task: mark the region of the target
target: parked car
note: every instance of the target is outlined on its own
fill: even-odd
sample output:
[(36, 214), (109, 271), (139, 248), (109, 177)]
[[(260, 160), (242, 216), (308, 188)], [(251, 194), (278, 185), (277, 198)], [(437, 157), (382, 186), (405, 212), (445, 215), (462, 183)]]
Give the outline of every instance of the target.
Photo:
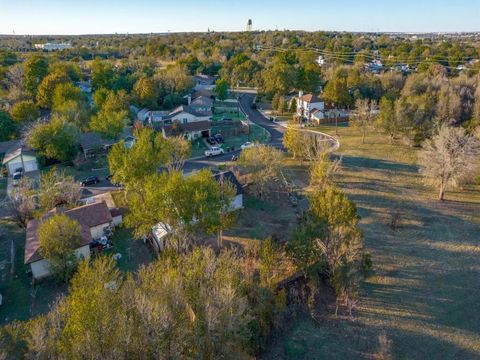
[(218, 147), (212, 147), (212, 148), (205, 151), (205, 156), (210, 157), (224, 154), (224, 150), (222, 148)]
[(12, 175), (12, 179), (15, 180), (20, 180), (22, 178), (23, 174), (23, 172), (21, 171), (17, 171)]
[(247, 142), (241, 145), (241, 149), (243, 150), (247, 148), (254, 147), (255, 145), (255, 144), (251, 142)]
[(209, 137), (208, 139), (207, 137), (207, 142), (211, 145), (216, 145), (217, 143), (216, 139), (213, 137)]
[(214, 134), (214, 139), (219, 143), (223, 143), (224, 139), (223, 141), (223, 136), (220, 134), (216, 134), (215, 136)]
[(105, 178), (106, 181), (111, 182), (112, 185), (118, 187), (122, 186), (121, 185), (120, 183), (116, 183), (112, 182), (113, 174), (108, 174)]
[(96, 176), (90, 176), (80, 182), (81, 186), (88, 186), (96, 184), (100, 182), (99, 178)]

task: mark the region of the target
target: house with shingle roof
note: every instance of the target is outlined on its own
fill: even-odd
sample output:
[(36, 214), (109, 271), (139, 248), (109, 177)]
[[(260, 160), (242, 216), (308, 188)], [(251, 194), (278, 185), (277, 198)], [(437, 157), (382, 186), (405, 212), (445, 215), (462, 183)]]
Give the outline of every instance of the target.
[(324, 110), (325, 106), (324, 102), (317, 96), (313, 94), (304, 94), (301, 90), (298, 95), (295, 99), (297, 104), (297, 115), (302, 118), (309, 120), (311, 120), (312, 113), (317, 110), (322, 112)]
[(33, 278), (36, 280), (46, 277), (50, 275), (49, 262), (41, 254), (38, 231), (41, 224), (56, 214), (64, 214), (70, 218), (77, 221), (80, 225), (81, 230), (79, 247), (73, 251), (78, 259), (88, 259), (90, 256), (90, 243), (94, 240), (100, 239), (104, 234), (104, 230), (112, 226), (113, 219), (112, 214), (105, 201), (102, 201), (77, 207), (69, 210), (62, 207), (57, 207), (51, 210), (38, 219), (30, 220), (27, 225), (24, 259), (24, 263), (31, 268)]
[(23, 145), (21, 141), (10, 141), (6, 142), (0, 143), (0, 153), (4, 153), (2, 164), (6, 167), (9, 175), (13, 175), (18, 169), (22, 169), (24, 173), (36, 171), (39, 169), (39, 166), (35, 152), (24, 145)]

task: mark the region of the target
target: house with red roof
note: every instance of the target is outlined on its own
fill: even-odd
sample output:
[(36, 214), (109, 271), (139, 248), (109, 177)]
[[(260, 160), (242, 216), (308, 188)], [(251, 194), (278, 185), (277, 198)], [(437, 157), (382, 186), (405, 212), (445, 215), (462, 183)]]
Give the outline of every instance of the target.
[(24, 259), (24, 263), (31, 268), (33, 278), (36, 280), (49, 276), (50, 274), (49, 261), (42, 256), (38, 234), (40, 225), (54, 215), (61, 213), (76, 221), (80, 224), (81, 231), (80, 235), (81, 239), (79, 247), (74, 251), (78, 259), (88, 259), (90, 256), (90, 244), (94, 240), (98, 240), (103, 236), (106, 229), (113, 227), (113, 219), (112, 214), (105, 201), (85, 205), (71, 209), (66, 209), (62, 207), (57, 207), (51, 210), (38, 219), (30, 220), (27, 225)]

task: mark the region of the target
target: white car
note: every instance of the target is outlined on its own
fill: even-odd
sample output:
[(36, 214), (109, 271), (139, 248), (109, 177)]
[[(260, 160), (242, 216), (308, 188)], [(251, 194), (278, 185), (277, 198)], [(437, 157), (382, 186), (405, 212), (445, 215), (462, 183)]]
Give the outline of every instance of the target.
[(255, 145), (255, 144), (251, 142), (247, 142), (243, 144), (242, 143), (241, 148), (242, 150), (252, 147), (256, 146)]
[(218, 147), (213, 147), (205, 151), (205, 156), (210, 157), (224, 154), (224, 150), (222, 148)]

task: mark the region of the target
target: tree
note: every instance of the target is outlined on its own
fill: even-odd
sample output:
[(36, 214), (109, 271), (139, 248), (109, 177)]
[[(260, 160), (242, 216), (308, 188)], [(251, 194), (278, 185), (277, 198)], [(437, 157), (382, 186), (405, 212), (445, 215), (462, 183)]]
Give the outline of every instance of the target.
[(38, 230), (38, 235), (40, 247), (40, 252), (44, 258), (48, 260), (49, 264), (49, 268), (53, 276), (65, 281), (69, 279), (75, 270), (77, 263), (77, 258), (74, 251), (81, 243), (81, 229), (79, 223), (65, 215), (57, 213), (40, 223)]
[(127, 225), (135, 228), (134, 232), (137, 237), (141, 237), (150, 233), (153, 226), (160, 220), (171, 227), (172, 239), (167, 245), (179, 252), (189, 249), (191, 245), (192, 235), (196, 232), (217, 233), (223, 224), (220, 223), (223, 208), (227, 199), (222, 193), (219, 185), (207, 169), (185, 178), (179, 171), (151, 175), (146, 177), (136, 190), (131, 191), (128, 200), (129, 212), (125, 219)]
[(338, 172), (340, 165), (342, 159), (338, 159), (334, 161), (330, 161), (330, 156), (328, 152), (324, 150), (320, 155), (316, 161), (311, 165), (309, 174), (310, 176), (310, 185), (317, 186), (322, 189), (329, 185), (333, 184), (333, 179), (334, 175)]
[(216, 80), (215, 85), (215, 94), (218, 99), (222, 101), (226, 99), (228, 95), (228, 83), (225, 79), (219, 78), (221, 79)]
[(297, 101), (295, 97), (290, 101), (290, 106), (289, 111), (294, 114), (296, 113), (297, 109)]
[(279, 100), (278, 107), (278, 109), (281, 115), (288, 111), (288, 104), (285, 98), (286, 97), (281, 96)]
[(366, 143), (365, 142), (365, 138), (367, 131), (373, 127), (375, 117), (374, 112), (376, 109), (376, 101), (370, 101), (367, 99), (358, 99), (356, 102), (356, 107), (355, 112), (350, 121), (353, 126), (361, 130), (362, 136), (362, 144)]
[(64, 122), (61, 118), (55, 117), (48, 123), (38, 123), (27, 132), (27, 143), (42, 156), (60, 161), (66, 161), (72, 159), (77, 152), (78, 136), (77, 137), (78, 131), (75, 125)]
[(48, 73), (48, 63), (47, 59), (43, 56), (36, 54), (29, 57), (25, 63), (24, 68), (24, 80), (25, 88), (27, 92), (33, 99), (36, 95), (37, 89), (39, 85), (43, 79)]
[(24, 177), (18, 182), (17, 186), (13, 187), (10, 195), (6, 201), (6, 205), (8, 210), (11, 214), (15, 222), (22, 228), (26, 228), (28, 221), (33, 218), (36, 206), (34, 198), (36, 191), (35, 191), (33, 182), (28, 178)]
[(24, 123), (31, 122), (37, 120), (40, 116), (40, 112), (38, 108), (32, 101), (28, 100), (24, 100), (17, 103), (13, 105), (12, 112), (12, 117), (16, 123)]
[(159, 95), (157, 86), (152, 78), (142, 77), (135, 83), (133, 91), (135, 97), (139, 105), (143, 107), (154, 108), (158, 107), (158, 101)]
[(38, 88), (37, 95), (36, 94), (37, 103), (40, 107), (45, 108), (52, 108), (52, 101), (55, 88), (60, 84), (65, 83), (70, 81), (66, 73), (62, 72), (55, 72), (51, 73), (44, 77)]
[(7, 112), (3, 111), (0, 110), (0, 141), (6, 141), (10, 140), (15, 136), (16, 130), (15, 124), (13, 122), (10, 116)]
[(129, 114), (125, 111), (115, 112), (109, 112), (103, 111), (91, 117), (90, 124), (90, 129), (99, 133), (106, 138), (112, 139), (116, 139), (122, 132), (126, 124), (126, 120)]
[[(100, 257), (90, 266), (88, 261), (81, 262), (71, 282), (70, 294), (66, 300), (66, 310), (62, 324), (62, 334), (58, 342), (58, 350), (67, 358), (77, 357), (94, 358), (102, 358), (106, 359), (114, 357), (119, 358), (126, 357), (129, 342), (127, 339), (134, 334), (126, 327), (128, 320), (121, 302), (122, 298), (122, 286), (123, 282), (121, 274), (112, 257)], [(135, 306), (134, 302), (128, 301), (128, 305)], [(125, 295), (125, 301), (129, 300)]]
[(254, 147), (248, 148), (242, 151), (239, 159), (238, 164), (246, 173), (248, 173), (255, 192), (259, 197), (268, 197), (277, 185), (277, 182), (281, 184), (283, 180), (282, 167), (282, 163), (283, 155), (281, 151), (275, 148), (265, 145), (257, 145)]
[(52, 110), (54, 111), (60, 107), (66, 102), (70, 101), (74, 101), (79, 103), (86, 107), (87, 105), (85, 96), (82, 92), (81, 89), (70, 82), (61, 83), (56, 85), (53, 91), (52, 104)]
[(49, 171), (41, 174), (40, 180), (39, 203), (42, 209), (48, 211), (56, 206), (62, 205), (68, 207), (73, 207), (79, 203), (81, 192), (81, 188), (78, 182), (72, 176), (68, 176), (62, 171), (57, 170), (56, 168), (53, 168)]
[[(348, 90), (347, 79), (348, 73), (344, 68), (340, 68), (335, 71), (334, 77), (329, 81), (327, 83), (324, 90), (323, 97), (325, 101), (337, 107), (348, 107), (351, 103), (351, 97)], [(338, 116), (336, 116), (336, 134), (338, 130)]]
[(277, 272), (276, 270), (280, 259), (277, 247), (272, 238), (269, 237), (263, 241), (261, 245), (259, 254), (260, 262), (260, 279), (263, 284), (268, 287), (272, 286)]
[(218, 248), (223, 248), (223, 231), (229, 228), (233, 223), (235, 219), (235, 215), (232, 208), (231, 202), (235, 198), (236, 194), (236, 190), (232, 183), (223, 177), (223, 174), (220, 174), (218, 181), (219, 189), (219, 197), (217, 200), (219, 203), (219, 210), (218, 214), (212, 213), (215, 216), (211, 218), (211, 224), (209, 227), (209, 232), (218, 234), (217, 235)]
[(286, 149), (290, 152), (294, 159), (302, 155), (302, 149), (304, 145), (303, 141), (303, 137), (300, 129), (298, 129), (295, 124), (289, 123), (284, 134), (282, 142)]
[(299, 71), (295, 65), (295, 60), (291, 58), (291, 54), (278, 54), (271, 63), (269, 63), (262, 73), (264, 91), (269, 94), (286, 94), (294, 88), (298, 81), (299, 77)]
[(136, 143), (132, 148), (127, 149), (123, 141), (113, 146), (108, 155), (109, 168), (113, 175), (113, 182), (120, 183), (126, 186), (127, 191), (138, 189), (147, 177), (157, 173), (159, 169), (165, 162), (163, 149), (165, 141), (161, 133), (155, 133), (152, 129), (144, 128), (135, 133)]
[(169, 172), (182, 170), (185, 162), (190, 156), (191, 152), (191, 142), (185, 139), (181, 136), (176, 137), (169, 137), (165, 139), (164, 144), (161, 149), (161, 157), (162, 157), (166, 167)]
[(419, 155), (420, 171), (430, 183), (438, 186), (439, 191), (438, 200), (443, 201), (445, 196), (445, 192), (449, 186), (455, 187), (472, 176), (477, 171), (478, 167), (477, 158), (480, 152), (480, 146), (479, 141), (474, 135), (470, 135), (462, 128), (454, 128), (447, 125), (443, 125), (437, 134), (423, 144), (423, 148)]
[(378, 116), (377, 116), (375, 125), (380, 131), (386, 135), (388, 135), (389, 143), (392, 143), (396, 136), (400, 130), (400, 125), (398, 121), (395, 109), (395, 102), (386, 97), (383, 97), (380, 102), (380, 108)]
[(67, 123), (74, 125), (79, 129), (86, 130), (88, 126), (89, 117), (90, 115), (89, 111), (88, 106), (84, 101), (67, 100), (60, 105), (56, 105), (54, 110), (52, 114), (55, 117), (63, 119)]
[(95, 89), (104, 88), (108, 89), (112, 89), (115, 81), (115, 73), (113, 67), (109, 62), (103, 61), (99, 59), (95, 59), (92, 63), (91, 70), (92, 75), (91, 80), (92, 87)]

